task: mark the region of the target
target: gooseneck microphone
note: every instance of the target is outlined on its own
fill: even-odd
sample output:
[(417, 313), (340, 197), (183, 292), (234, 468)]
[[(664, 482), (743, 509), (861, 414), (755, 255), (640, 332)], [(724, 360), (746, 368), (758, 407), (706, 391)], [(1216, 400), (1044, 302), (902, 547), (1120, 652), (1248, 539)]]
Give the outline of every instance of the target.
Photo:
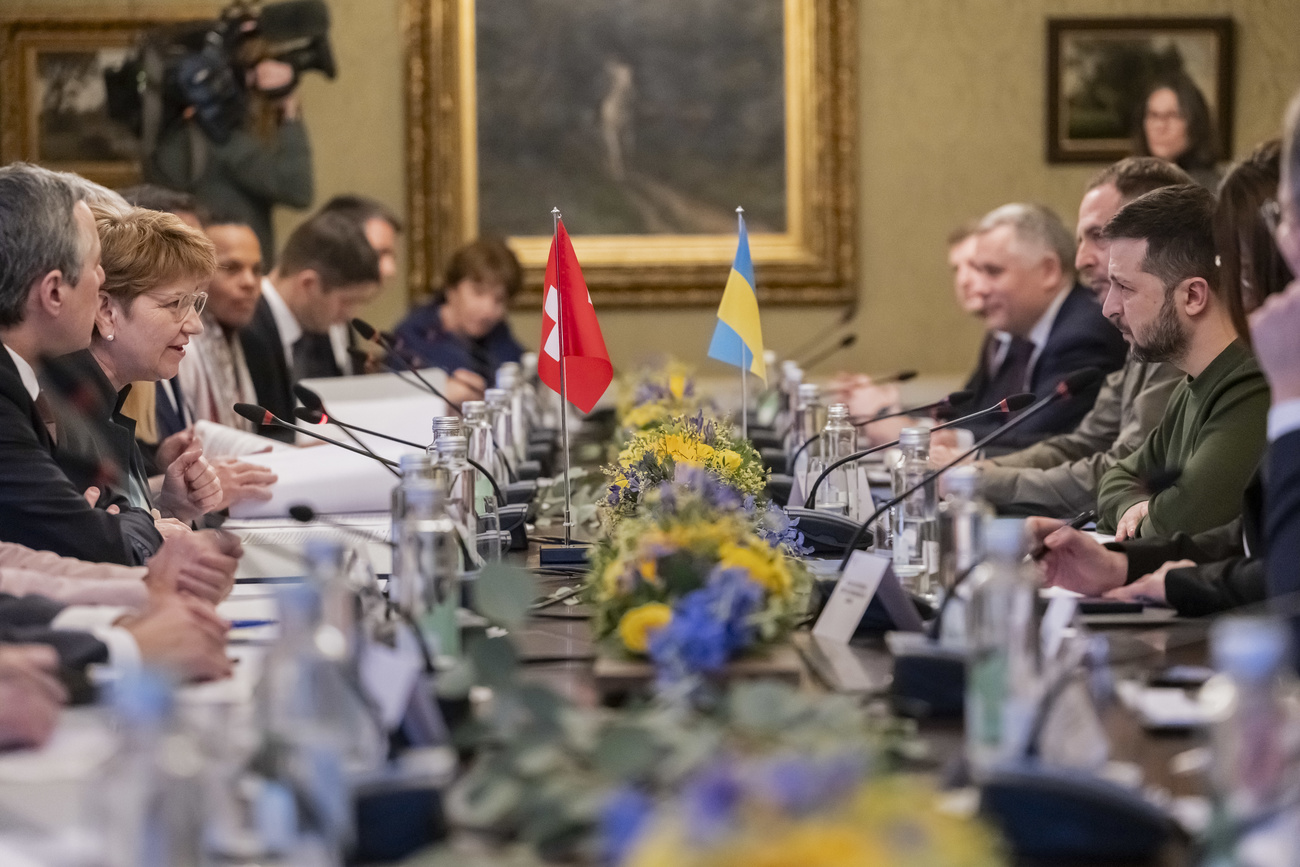
[(947, 411), (966, 405), (975, 398), (975, 392), (967, 390), (961, 390), (950, 393), (940, 400), (896, 411), (868, 417), (852, 417), (848, 420), (855, 426), (860, 426), (901, 416), (915, 415), (922, 412), (933, 410), (936, 417)]
[(843, 336), (838, 342), (827, 348), (813, 354), (801, 362), (800, 366), (805, 372), (838, 353), (854, 345), (858, 339), (856, 334), (849, 334)]
[(900, 383), (910, 381), (918, 376), (918, 371), (910, 369), (906, 369), (881, 378), (874, 379), (873, 384), (879, 385), (883, 384)]
[(263, 407), (245, 403), (237, 403), (232, 407), (237, 414), (256, 425), (274, 426), (300, 433), (357, 454), (368, 457), (384, 465), (392, 475), (400, 478), (400, 473), (397, 469), (398, 463), (382, 457), (367, 448), (358, 448), (289, 423), (279, 418)]
[[(996, 413), (1010, 414), (1033, 404), (1035, 399), (1034, 394), (1025, 392), (1009, 396), (991, 407), (933, 427), (932, 432), (958, 426), (972, 420)], [(814, 508), (815, 494), (823, 480), (834, 470), (847, 463), (858, 460), (869, 455), (898, 445), (899, 439), (881, 445), (853, 453), (828, 465), (818, 477), (810, 488), (804, 507), (808, 509)]]
[(843, 556), (837, 571), (843, 573), (851, 558), (856, 545), (866, 531), (882, 514), (937, 478), (1010, 430), (1022, 424), (1047, 406), (1059, 400), (1072, 398), (1098, 382), (1104, 374), (1099, 368), (1089, 367), (1072, 373), (1059, 382), (1053, 392), (1035, 403), (1019, 416), (1008, 421), (977, 442), (972, 447), (937, 469), (927, 474), (919, 481), (888, 501), (858, 526), (857, 530), (844, 550)]
[(397, 547), (395, 542), (361, 529), (327, 517), (318, 513), (310, 506), (300, 503), (289, 507), (288, 514), (296, 521), (306, 524), (319, 523), (364, 541), (393, 548)]
[[(321, 397), (311, 389), (297, 382), (293, 387), (292, 391), (299, 401), (307, 407), (313, 410), (318, 410), (323, 415), (328, 415)], [(359, 447), (371, 455), (375, 454), (368, 445), (346, 428), (340, 428), (347, 437)], [(296, 409), (295, 416), (301, 419), (302, 417)]]
[[(321, 410), (301, 407), (294, 411), (296, 417), (311, 424), (331, 423), (347, 432), (355, 431), (423, 451), (427, 449), (426, 446), (372, 430), (342, 422)], [(493, 490), (495, 498), (499, 505), (506, 505), (507, 500), (493, 475), (475, 460), (467, 458), (467, 462), (486, 478)]]
[(461, 410), (447, 396), (424, 377), (404, 355), (397, 351), (390, 341), (380, 332), (368, 323), (359, 318), (352, 318), (351, 325), (363, 339), (379, 344), (392, 357), (396, 359), (406, 371), (414, 375), (423, 387), (448, 405), (449, 409), (457, 415), (463, 417)]

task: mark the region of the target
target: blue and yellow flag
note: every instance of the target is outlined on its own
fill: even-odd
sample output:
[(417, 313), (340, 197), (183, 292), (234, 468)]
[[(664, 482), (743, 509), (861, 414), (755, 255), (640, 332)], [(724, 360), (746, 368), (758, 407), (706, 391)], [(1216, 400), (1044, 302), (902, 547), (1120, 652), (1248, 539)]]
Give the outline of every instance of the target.
[(740, 216), (738, 248), (717, 314), (718, 322), (709, 347), (708, 356), (750, 371), (766, 382), (766, 373), (760, 320), (753, 268), (744, 221)]

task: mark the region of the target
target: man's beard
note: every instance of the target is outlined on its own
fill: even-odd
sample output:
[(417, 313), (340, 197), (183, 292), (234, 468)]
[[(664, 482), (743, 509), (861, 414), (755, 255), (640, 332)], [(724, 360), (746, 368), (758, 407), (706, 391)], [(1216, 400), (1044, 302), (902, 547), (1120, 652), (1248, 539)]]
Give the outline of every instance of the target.
[(1171, 297), (1166, 297), (1157, 318), (1146, 333), (1139, 335), (1136, 329), (1132, 334), (1133, 341), (1132, 352), (1134, 358), (1140, 362), (1164, 362), (1177, 360), (1185, 354), (1189, 341), (1189, 335), (1178, 319)]

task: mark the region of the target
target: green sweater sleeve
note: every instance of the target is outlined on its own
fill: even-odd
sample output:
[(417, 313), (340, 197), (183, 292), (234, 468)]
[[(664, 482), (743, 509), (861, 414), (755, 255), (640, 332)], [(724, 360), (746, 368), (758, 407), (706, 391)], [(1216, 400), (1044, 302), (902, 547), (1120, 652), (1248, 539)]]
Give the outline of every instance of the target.
[(1266, 443), (1266, 424), (1270, 398), (1267, 383), (1261, 377), (1234, 384), (1216, 400), (1213, 414), (1201, 428), (1195, 448), (1187, 455), (1179, 455), (1182, 471), (1177, 483), (1151, 498), (1149, 512), (1139, 529), (1139, 535), (1169, 535), (1175, 532), (1198, 533), (1229, 522), (1240, 515), (1242, 495), (1259, 461)]
[[(1140, 448), (1116, 464), (1103, 474), (1098, 485), (1097, 502), (1097, 530), (1105, 534), (1113, 534), (1120, 519), (1130, 507), (1148, 498), (1141, 481), (1157, 469), (1164, 469), (1167, 465), (1169, 431), (1163, 422), (1151, 434)], [(1175, 413), (1187, 397), (1185, 387), (1180, 387), (1170, 402), (1170, 414)]]

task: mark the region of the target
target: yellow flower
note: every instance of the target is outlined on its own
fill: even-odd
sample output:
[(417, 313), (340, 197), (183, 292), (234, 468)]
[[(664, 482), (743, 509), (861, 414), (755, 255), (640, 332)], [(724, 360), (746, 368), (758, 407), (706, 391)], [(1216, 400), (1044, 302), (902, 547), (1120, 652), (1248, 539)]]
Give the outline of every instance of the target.
[(657, 561), (653, 559), (648, 558), (640, 562), (638, 569), (640, 576), (646, 583), (653, 584), (658, 584), (657, 567)]
[(725, 569), (732, 568), (739, 568), (747, 571), (751, 579), (766, 589), (769, 593), (780, 596), (787, 596), (791, 593), (792, 579), (781, 554), (765, 545), (758, 546), (740, 545), (728, 541), (719, 547), (720, 566)]
[(697, 462), (699, 460), (697, 447), (695, 443), (678, 434), (669, 434), (663, 438), (663, 453), (677, 461)]
[(733, 472), (739, 468), (743, 462), (741, 455), (731, 449), (724, 449), (717, 452), (720, 459), (725, 470), (729, 472)]
[(618, 633), (625, 647), (633, 653), (643, 654), (647, 651), (650, 635), (665, 626), (672, 620), (672, 610), (667, 604), (652, 602), (631, 609), (624, 614), (618, 623)]
[(619, 559), (613, 559), (605, 568), (600, 577), (600, 595), (602, 599), (607, 600), (615, 598), (618, 594), (618, 580), (623, 568), (623, 562)]
[(680, 401), (683, 399), (686, 385), (686, 376), (679, 374), (671, 374), (668, 381), (669, 391), (675, 400)]
[(699, 460), (706, 463), (715, 457), (717, 451), (712, 447), (705, 443), (701, 443), (696, 446), (696, 452)]

